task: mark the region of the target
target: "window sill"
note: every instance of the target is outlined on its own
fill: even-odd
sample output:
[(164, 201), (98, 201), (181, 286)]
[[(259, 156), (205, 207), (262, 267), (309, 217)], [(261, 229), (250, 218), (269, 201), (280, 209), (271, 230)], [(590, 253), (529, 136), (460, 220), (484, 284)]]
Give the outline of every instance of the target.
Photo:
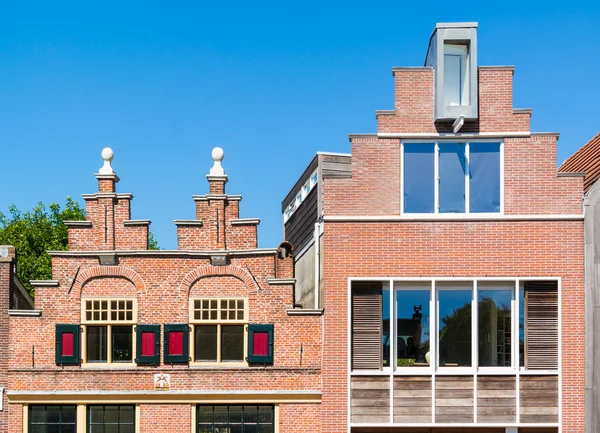
[(188, 367), (192, 368), (203, 369), (203, 368), (210, 369), (233, 368), (244, 368), (249, 367), (248, 363), (244, 362), (228, 362), (224, 363), (212, 362), (190, 362)]
[(91, 370), (122, 370), (135, 369), (138, 367), (137, 364), (132, 362), (133, 363), (82, 363), (81, 366), (82, 369)]

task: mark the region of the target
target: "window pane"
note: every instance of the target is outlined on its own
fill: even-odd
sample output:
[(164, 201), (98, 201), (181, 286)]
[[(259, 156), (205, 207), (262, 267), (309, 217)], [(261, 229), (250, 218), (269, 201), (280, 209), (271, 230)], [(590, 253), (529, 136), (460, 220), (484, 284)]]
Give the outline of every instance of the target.
[(458, 45), (444, 44), (444, 106), (451, 106), (468, 105), (468, 92), (466, 92), (467, 75), (466, 72), (467, 45)]
[(215, 424), (220, 423), (227, 423), (228, 419), (228, 410), (227, 406), (214, 406), (214, 420)]
[(383, 289), (382, 292), (382, 337), (382, 351), (383, 367), (388, 367), (391, 365), (390, 354), (390, 297), (390, 289)]
[(232, 423), (241, 423), (242, 421), (242, 412), (243, 414), (242, 406), (229, 406), (229, 422)]
[(511, 366), (511, 310), (512, 290), (507, 288), (501, 289), (488, 290), (479, 288), (478, 293), (478, 300), (479, 366)]
[(60, 423), (60, 406), (47, 406), (46, 411), (46, 417), (47, 423), (57, 424)]
[(500, 143), (471, 143), (469, 152), (470, 158), (470, 212), (500, 212)]
[(217, 325), (197, 325), (195, 328), (195, 361), (217, 361)]
[(107, 362), (107, 326), (87, 326), (87, 362)]
[(524, 367), (525, 351), (525, 337), (524, 333), (525, 329), (525, 292), (522, 287), (519, 290), (519, 367)]
[(39, 406), (35, 405), (37, 406), (30, 406), (29, 414), (30, 420), (30, 422), (35, 423), (44, 423), (46, 419), (46, 407), (44, 406)]
[(461, 143), (445, 143), (439, 145), (439, 213), (465, 213), (465, 176), (466, 170), (465, 145)]
[(212, 425), (213, 419), (213, 407), (211, 406), (199, 406), (201, 405), (197, 406), (197, 421), (200, 423), (211, 423)]
[(221, 361), (244, 361), (244, 327), (240, 325), (241, 326), (222, 326), (221, 330), (222, 334), (221, 345)]
[(430, 289), (424, 290), (408, 290), (402, 289), (396, 292), (397, 336), (396, 342), (397, 354), (397, 367), (414, 366), (427, 366), (426, 355), (429, 351), (430, 321)]
[(104, 413), (103, 406), (88, 406), (88, 409), (90, 417), (90, 422), (95, 424), (98, 423), (103, 423), (104, 417)]
[(115, 424), (119, 422), (119, 410), (118, 406), (106, 406), (104, 410), (104, 422), (107, 423), (115, 423)]
[(121, 424), (133, 424), (134, 422), (134, 407), (132, 406), (120, 406), (119, 408), (119, 412), (120, 420)]
[(132, 361), (132, 327), (130, 326), (122, 327), (124, 326), (112, 326), (112, 362), (128, 362)]
[(76, 406), (63, 406), (61, 412), (61, 421), (63, 424), (68, 423), (72, 423), (74, 424), (76, 420)]
[(458, 289), (438, 290), (439, 314), (439, 366), (472, 366), (471, 353), (471, 344), (472, 326), (471, 319), (472, 315), (471, 308), (472, 290)]
[(404, 213), (434, 213), (434, 144), (404, 144), (404, 172), (403, 176), (404, 188)]

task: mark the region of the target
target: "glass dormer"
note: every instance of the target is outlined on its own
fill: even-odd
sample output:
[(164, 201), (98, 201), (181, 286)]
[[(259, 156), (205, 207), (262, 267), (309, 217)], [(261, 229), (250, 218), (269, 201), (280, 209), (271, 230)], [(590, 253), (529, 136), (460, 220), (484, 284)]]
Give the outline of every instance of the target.
[(478, 115), (477, 54), (477, 23), (438, 23), (431, 37), (426, 59), (425, 66), (433, 67), (435, 71), (435, 120), (455, 120), (461, 116), (467, 119), (477, 119)]

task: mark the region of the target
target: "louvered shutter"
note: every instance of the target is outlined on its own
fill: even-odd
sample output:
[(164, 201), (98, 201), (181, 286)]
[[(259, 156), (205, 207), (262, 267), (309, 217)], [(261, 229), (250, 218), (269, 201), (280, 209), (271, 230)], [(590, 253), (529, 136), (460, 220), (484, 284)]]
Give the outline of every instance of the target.
[(525, 296), (525, 369), (550, 370), (558, 369), (558, 344), (559, 340), (558, 331), (558, 292), (557, 281), (543, 281), (539, 282), (524, 282)]
[(382, 370), (382, 287), (381, 282), (354, 282), (352, 286), (352, 358), (351, 362), (353, 370), (360, 370), (364, 369), (373, 370)]

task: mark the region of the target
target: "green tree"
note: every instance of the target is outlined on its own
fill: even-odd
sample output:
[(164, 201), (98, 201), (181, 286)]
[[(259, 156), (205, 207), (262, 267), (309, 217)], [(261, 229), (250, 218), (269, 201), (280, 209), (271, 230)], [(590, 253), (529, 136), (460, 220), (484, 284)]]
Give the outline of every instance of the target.
[(14, 205), (9, 206), (9, 215), (0, 212), (0, 244), (6, 244), (15, 246), (18, 257), (17, 276), (33, 296), (34, 293), (33, 287), (29, 284), (29, 280), (48, 279), (52, 277), (51, 257), (48, 253), (49, 250), (68, 250), (68, 227), (62, 222), (73, 220), (85, 220), (85, 211), (68, 196), (63, 210), (58, 203), (52, 203), (48, 207), (40, 202), (30, 211), (22, 212)]

